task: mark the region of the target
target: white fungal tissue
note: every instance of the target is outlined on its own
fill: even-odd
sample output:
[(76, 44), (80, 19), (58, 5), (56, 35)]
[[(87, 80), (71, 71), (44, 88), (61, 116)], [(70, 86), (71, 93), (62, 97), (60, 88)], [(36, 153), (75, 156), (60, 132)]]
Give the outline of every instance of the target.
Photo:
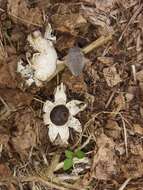
[(19, 61), (17, 67), (17, 72), (19, 72), (24, 79), (25, 77), (26, 82), (28, 86), (32, 85), (34, 82), (36, 85), (37, 86), (42, 86), (43, 82), (47, 81), (55, 74), (57, 66), (57, 54), (52, 42), (56, 40), (55, 36), (52, 36), (52, 31), (51, 26), (52, 25), (48, 24), (44, 37), (42, 35), (40, 31), (39, 30), (35, 31), (31, 34), (28, 35), (27, 39), (30, 45), (31, 46), (32, 46), (34, 50), (38, 52), (38, 53), (33, 54), (32, 58), (29, 61), (28, 59), (29, 64), (25, 66), (23, 64), (22, 60)]
[(66, 145), (68, 144), (68, 140), (70, 135), (69, 128), (71, 128), (75, 130), (76, 132), (81, 133), (82, 131), (82, 126), (80, 122), (75, 116), (77, 114), (81, 111), (83, 111), (86, 107), (87, 106), (85, 102), (77, 100), (72, 100), (68, 102), (67, 103), (67, 98), (66, 91), (65, 93), (66, 88), (62, 82), (56, 89), (55, 91), (54, 98), (54, 102), (52, 102), (48, 100), (44, 103), (43, 110), (44, 114), (43, 115), (44, 124), (48, 126), (49, 130), (48, 132), (50, 140), (52, 143), (62, 145), (60, 146)]

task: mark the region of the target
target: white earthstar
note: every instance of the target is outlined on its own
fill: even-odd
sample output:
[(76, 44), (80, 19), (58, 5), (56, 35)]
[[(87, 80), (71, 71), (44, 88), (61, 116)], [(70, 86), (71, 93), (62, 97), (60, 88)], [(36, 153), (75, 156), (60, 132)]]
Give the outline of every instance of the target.
[(44, 114), (43, 117), (45, 125), (48, 125), (49, 130), (48, 134), (50, 139), (53, 143), (56, 139), (59, 134), (59, 136), (63, 144), (68, 144), (69, 134), (69, 128), (73, 128), (76, 131), (80, 133), (82, 132), (82, 127), (80, 121), (74, 117), (75, 115), (86, 108), (86, 104), (84, 102), (77, 100), (73, 100), (69, 102), (67, 102), (67, 97), (65, 91), (65, 87), (62, 82), (61, 85), (57, 86), (54, 96), (54, 102), (48, 101), (48, 100), (44, 103), (43, 110)]
[(54, 44), (53, 42), (57, 39), (53, 36), (52, 35), (52, 29), (50, 24), (48, 24), (48, 25), (46, 28), (45, 36), (42, 36), (42, 33), (38, 30), (37, 30), (32, 33), (28, 35), (27, 40), (29, 43), (29, 45), (38, 53), (34, 53), (30, 59), (29, 56), (25, 56), (27, 57), (27, 61), (29, 64), (24, 65), (22, 60), (18, 61), (17, 66), (17, 72), (21, 74), (21, 75), (25, 80), (27, 85), (30, 86), (31, 86), (34, 82), (36, 86), (41, 87), (43, 86), (44, 82), (48, 82), (56, 73), (58, 67), (60, 67), (60, 62), (58, 66), (57, 65), (57, 53), (55, 47), (54, 49)]

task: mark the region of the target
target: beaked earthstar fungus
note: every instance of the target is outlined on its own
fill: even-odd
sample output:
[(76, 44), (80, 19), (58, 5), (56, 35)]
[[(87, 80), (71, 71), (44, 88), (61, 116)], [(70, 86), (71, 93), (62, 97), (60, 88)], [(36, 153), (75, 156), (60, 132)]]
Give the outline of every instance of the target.
[(43, 114), (44, 124), (47, 125), (48, 125), (49, 131), (48, 130), (49, 137), (51, 142), (54, 143), (54, 142), (59, 135), (61, 141), (60, 141), (62, 145), (68, 144), (69, 134), (69, 128), (72, 128), (79, 133), (83, 132), (82, 131), (82, 127), (80, 121), (76, 118), (74, 116), (85, 109), (86, 107), (86, 103), (83, 102), (78, 100), (72, 100), (68, 102), (67, 101), (67, 97), (65, 91), (66, 90), (64, 84), (62, 83), (56, 88), (54, 96), (54, 102), (52, 102), (48, 100), (44, 103), (43, 109), (44, 115)]
[(57, 53), (55, 49), (53, 44), (56, 40), (56, 36), (52, 36), (52, 29), (50, 24), (47, 25), (46, 30), (44, 37), (39, 30), (35, 31), (31, 34), (28, 35), (27, 40), (32, 48), (38, 53), (34, 53), (31, 59), (27, 58), (28, 63), (25, 67), (22, 60), (19, 61), (17, 65), (17, 70), (25, 80), (27, 85), (30, 86), (34, 83), (39, 87), (43, 85), (43, 82), (45, 82), (49, 80), (53, 75), (55, 75), (57, 68)]

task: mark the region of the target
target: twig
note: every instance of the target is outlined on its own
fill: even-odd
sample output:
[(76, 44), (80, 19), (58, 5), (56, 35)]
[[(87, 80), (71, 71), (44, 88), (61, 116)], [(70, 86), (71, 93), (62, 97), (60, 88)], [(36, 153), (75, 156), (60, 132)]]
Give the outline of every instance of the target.
[(136, 75), (136, 70), (135, 65), (131, 65), (132, 69), (133, 78), (136, 85), (137, 80)]
[(9, 15), (17, 19), (18, 19), (18, 20), (30, 25), (39, 26), (37, 27), (42, 27), (42, 25), (30, 22), (20, 17), (19, 17), (16, 15), (9, 13), (8, 12)]
[[(103, 114), (115, 114), (115, 113), (119, 115), (121, 117), (123, 126), (124, 134), (124, 139), (125, 145), (126, 155), (128, 158), (128, 146), (127, 135), (127, 131), (125, 123), (125, 121), (128, 123), (126, 120), (126, 118), (125, 120), (120, 112), (117, 113), (115, 112), (102, 111), (98, 113), (93, 115), (90, 121), (90, 123), (88, 120), (87, 124), (84, 129), (86, 128), (86, 130), (88, 126), (88, 122), (90, 124), (91, 121), (95, 119), (98, 115)], [(75, 144), (77, 145), (79, 142), (79, 141)]]
[(127, 178), (123, 184), (122, 184), (118, 190), (124, 190), (126, 186), (127, 186), (131, 179), (132, 178), (128, 178), (128, 180)]
[(89, 144), (90, 141), (92, 137), (92, 135), (90, 135), (84, 143), (74, 151), (81, 149), (82, 149), (88, 144)]
[(128, 158), (128, 146), (127, 135), (127, 131), (124, 119), (121, 113), (118, 113), (118, 115), (120, 115), (122, 121), (124, 133), (124, 137), (125, 147), (126, 155)]
[(2, 54), (3, 58), (7, 58), (7, 53), (4, 46), (3, 45), (2, 41), (0, 39), (0, 44), (1, 56)]
[(105, 106), (106, 110), (107, 109), (111, 102), (116, 92), (116, 90), (114, 90), (111, 94)]
[(75, 147), (77, 147), (81, 141), (83, 136), (90, 124), (95, 118), (94, 117), (92, 118), (86, 123), (82, 132), (79, 138), (75, 144), (71, 147), (71, 149), (75, 149)]
[(5, 102), (1, 96), (0, 95), (0, 100), (3, 104), (4, 105), (4, 109), (2, 113), (0, 111), (0, 121), (5, 119), (6, 118), (10, 115), (13, 110), (14, 112), (14, 109), (10, 108), (6, 102)]
[(130, 19), (128, 23), (122, 33), (118, 41), (120, 42), (122, 40), (123, 36), (127, 30), (130, 24), (133, 22), (140, 12), (142, 10), (143, 4), (141, 4), (138, 9), (137, 9), (133, 15)]
[(33, 181), (31, 182), (35, 181), (40, 182), (46, 185), (52, 189), (55, 188), (59, 190), (69, 190), (67, 188), (63, 187), (53, 183), (53, 182), (48, 181), (47, 179), (44, 179), (40, 177), (35, 176), (37, 177), (33, 176), (31, 177), (26, 177), (21, 179), (20, 181), (23, 182), (28, 182)]
[(3, 104), (5, 107), (7, 111), (11, 110), (8, 105), (3, 99), (0, 95), (0, 100)]
[(5, 12), (5, 10), (1, 8), (0, 9), (1, 12)]
[(44, 163), (48, 168), (49, 164), (49, 163), (46, 157), (46, 154), (42, 151), (41, 153), (43, 158)]
[(83, 53), (86, 54), (87, 54), (95, 49), (96, 49), (103, 45), (112, 40), (112, 35), (110, 35), (106, 37), (102, 36), (98, 38), (98, 39), (94, 41), (90, 44), (84, 48), (82, 50)]
[[(81, 186), (77, 184), (72, 184), (59, 180), (61, 179), (55, 178), (54, 178), (53, 182), (55, 182), (55, 183), (63, 186), (67, 188), (69, 189), (67, 190), (77, 190), (81, 189)], [(82, 190), (84, 190), (86, 189), (82, 187)]]
[(3, 148), (3, 144), (0, 144), (0, 159), (1, 157), (1, 156)]
[(34, 97), (33, 99), (36, 101), (41, 103), (44, 104), (45, 102), (39, 99)]
[(72, 175), (68, 174), (70, 175), (66, 174), (58, 174), (57, 176), (60, 180), (65, 181), (66, 180), (70, 180), (74, 181), (80, 179), (81, 176), (79, 175)]
[(45, 177), (35, 176), (21, 177), (21, 178), (10, 176), (12, 177), (2, 178), (0, 179), (0, 183), (4, 183), (9, 184), (13, 183), (16, 184), (27, 182), (40, 182), (48, 186), (49, 188), (54, 189), (54, 188), (60, 190), (78, 190), (81, 188), (77, 185), (73, 185), (65, 182), (60, 181), (58, 178), (54, 178), (51, 180)]
[(55, 154), (53, 157), (51, 162), (48, 168), (47, 167), (46, 176), (49, 176), (51, 179), (54, 175), (54, 171), (57, 166), (58, 165), (61, 154)]

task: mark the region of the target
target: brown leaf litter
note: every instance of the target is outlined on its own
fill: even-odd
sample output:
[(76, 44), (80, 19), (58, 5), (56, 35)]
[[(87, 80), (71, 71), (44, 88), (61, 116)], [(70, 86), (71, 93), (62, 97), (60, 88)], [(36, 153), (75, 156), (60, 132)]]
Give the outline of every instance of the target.
[(118, 74), (115, 66), (110, 66), (112, 67), (105, 68), (103, 69), (103, 73), (107, 83), (109, 87), (112, 87), (116, 85), (121, 82), (121, 79), (119, 74)]
[[(142, 1), (138, 0), (94, 0), (48, 1), (44, 0), (40, 1), (36, 0), (32, 1), (28, 0), (2, 0), (0, 3), (0, 17), (1, 21), (0, 28), (0, 161), (0, 189), (4, 190), (27, 189), (35, 188), (40, 189), (73, 190), (83, 189), (98, 190), (106, 189), (111, 190), (117, 189), (122, 190), (126, 189), (131, 190), (142, 190), (143, 184), (143, 148), (142, 144), (143, 126), (143, 39), (142, 31), (143, 25)], [(49, 169), (48, 165), (51, 166), (56, 154), (59, 158), (54, 162), (55, 166), (63, 162), (65, 158), (65, 147), (54, 146), (49, 142), (48, 135), (48, 127), (43, 125), (42, 114), (43, 101), (53, 99), (53, 89), (62, 82), (66, 85), (68, 99), (74, 99), (79, 98), (88, 103), (86, 110), (77, 116), (80, 120), (83, 127), (83, 131), (79, 136), (73, 133), (70, 135), (69, 148), (74, 151), (80, 148), (84, 151), (86, 156), (92, 164), (91, 168), (84, 168), (81, 163), (82, 173), (72, 175), (72, 170), (64, 171), (62, 167), (58, 171), (50, 170), (52, 178), (45, 175), (41, 175), (41, 171)], [(26, 41), (27, 35), (32, 31), (39, 29), (43, 33), (47, 21), (51, 23), (55, 37), (58, 39), (54, 45), (57, 51), (60, 60), (64, 60), (70, 49), (74, 47), (78, 47), (82, 50), (90, 44), (93, 49), (93, 42), (98, 41), (97, 47), (92, 51), (84, 52), (87, 62), (78, 77), (73, 75), (67, 67), (47, 84), (40, 89), (34, 86), (30, 88), (25, 88), (21, 79), (16, 71), (17, 65), (17, 61), (21, 58), (26, 61), (25, 52), (32, 51)], [(106, 36), (111, 38), (105, 43), (100, 43)], [(74, 62), (74, 69), (79, 67), (78, 62)]]
[(121, 137), (121, 130), (123, 129), (121, 129), (116, 121), (109, 119), (107, 122), (106, 126), (105, 124), (105, 134), (110, 137), (116, 140), (117, 139)]
[(39, 8), (38, 7), (34, 8), (28, 8), (28, 4), (24, 1), (16, 0), (17, 1), (8, 0), (8, 4), (7, 6), (8, 10), (8, 14), (12, 17), (13, 21), (17, 23), (19, 21), (28, 26), (32, 25), (41, 26), (42, 22), (42, 14)]
[[(114, 30), (111, 25), (110, 20), (107, 16), (106, 14), (108, 14), (107, 9), (108, 11), (107, 7), (104, 8), (106, 8), (106, 11), (102, 10), (100, 10), (103, 6), (101, 8), (99, 4), (99, 6), (95, 7), (86, 6), (82, 5), (81, 10), (81, 12), (85, 18), (89, 21), (94, 25), (99, 27), (100, 28), (98, 32), (102, 35), (105, 35), (109, 33), (114, 33)], [(105, 7), (107, 5), (107, 3), (105, 3)], [(112, 9), (113, 6), (111, 6), (111, 8), (109, 10)], [(99, 3), (100, 4), (100, 0)], [(98, 8), (100, 7), (100, 9)]]
[(1, 64), (0, 65), (0, 84), (1, 88), (7, 87), (10, 88), (16, 88), (17, 84), (16, 75), (15, 70), (16, 72), (16, 60), (13, 61), (8, 63), (8, 61), (6, 64), (6, 61)]
[(117, 163), (116, 162), (115, 157), (115, 153), (114, 151), (115, 145), (113, 141), (105, 135), (103, 134), (101, 134), (97, 139), (97, 144), (98, 150), (95, 156), (94, 157), (94, 163), (95, 169), (94, 167), (95, 172), (94, 177), (101, 180), (107, 180), (111, 178), (112, 178), (113, 175), (116, 175), (116, 167), (115, 167)]
[(76, 35), (76, 29), (82, 26), (82, 27), (86, 26), (87, 22), (82, 16), (82, 15), (75, 13), (69, 13), (69, 10), (68, 12), (63, 14), (60, 11), (57, 15), (53, 15), (52, 18), (52, 22), (54, 23), (55, 27), (56, 30), (61, 32), (70, 33), (72, 35)]
[(15, 129), (16, 128), (11, 137), (11, 143), (14, 150), (20, 154), (20, 156), (24, 155), (28, 153), (27, 150), (29, 150), (33, 147), (36, 146), (36, 133), (38, 124), (37, 124), (35, 119), (33, 115), (34, 114), (29, 111), (31, 110), (26, 110), (24, 111), (22, 110), (18, 112), (20, 113), (16, 113), (14, 120), (15, 125)]

